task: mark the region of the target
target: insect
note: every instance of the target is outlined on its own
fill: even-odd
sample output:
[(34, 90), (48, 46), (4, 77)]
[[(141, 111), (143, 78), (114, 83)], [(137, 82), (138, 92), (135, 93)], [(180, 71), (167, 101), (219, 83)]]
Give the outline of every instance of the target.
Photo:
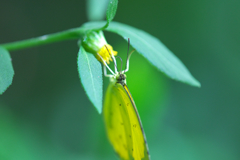
[[(104, 69), (104, 75), (110, 78), (110, 83), (108, 87), (106, 92), (103, 110), (103, 114), (108, 138), (118, 156), (123, 160), (150, 160), (150, 157), (147, 143), (146, 138), (138, 112), (134, 101), (128, 88), (126, 84), (126, 76), (124, 73), (128, 71), (129, 67), (129, 59), (133, 51), (127, 56), (127, 61), (126, 65), (125, 70), (118, 71), (116, 62), (115, 57), (110, 53), (114, 63), (115, 69), (115, 74), (105, 62)], [(107, 74), (106, 66), (112, 74)], [(130, 42), (128, 38), (128, 54), (129, 52), (129, 46)]]

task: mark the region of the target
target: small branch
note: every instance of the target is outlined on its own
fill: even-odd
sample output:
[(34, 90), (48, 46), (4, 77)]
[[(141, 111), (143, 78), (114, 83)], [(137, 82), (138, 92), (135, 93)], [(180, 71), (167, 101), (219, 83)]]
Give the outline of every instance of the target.
[(56, 42), (73, 39), (78, 39), (82, 36), (83, 36), (86, 30), (81, 28), (75, 28), (56, 33), (47, 35), (45, 35), (38, 37), (25, 40), (14, 42), (7, 43), (3, 44), (0, 44), (0, 45), (9, 51), (11, 51), (23, 49), (46, 44)]

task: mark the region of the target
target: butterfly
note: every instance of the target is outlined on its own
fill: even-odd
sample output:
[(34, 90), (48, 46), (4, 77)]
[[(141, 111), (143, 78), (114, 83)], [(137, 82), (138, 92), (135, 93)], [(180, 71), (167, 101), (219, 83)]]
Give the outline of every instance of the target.
[[(103, 109), (103, 113), (106, 130), (108, 138), (118, 156), (123, 160), (150, 160), (150, 156), (149, 154), (148, 147), (146, 139), (140, 118), (135, 103), (129, 90), (126, 84), (126, 76), (124, 73), (128, 71), (129, 67), (129, 59), (133, 51), (127, 57), (126, 67), (124, 71), (118, 71), (117, 68), (116, 61), (115, 57), (111, 54), (115, 67), (115, 74), (105, 62), (104, 65), (104, 75), (110, 78), (110, 83), (107, 89)], [(112, 74), (107, 74), (106, 67), (107, 67)], [(129, 45), (130, 41), (128, 41), (128, 52), (129, 50)]]

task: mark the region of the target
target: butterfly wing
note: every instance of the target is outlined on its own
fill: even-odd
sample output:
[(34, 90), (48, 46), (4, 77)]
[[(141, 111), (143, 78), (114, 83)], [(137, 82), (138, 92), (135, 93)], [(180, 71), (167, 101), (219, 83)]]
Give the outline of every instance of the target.
[[(127, 107), (130, 119), (132, 131), (133, 149), (136, 152), (133, 152), (133, 156), (135, 159), (133, 160), (150, 160), (150, 157), (147, 142), (146, 138), (142, 125), (140, 117), (137, 110), (136, 106), (129, 90), (126, 84), (124, 84), (123, 87), (129, 98), (131, 103), (130, 108), (128, 104)], [(143, 152), (143, 156), (142, 154)]]
[(148, 153), (148, 149), (145, 136), (142, 127), (141, 123), (135, 104), (127, 87), (125, 84), (115, 83), (110, 83), (109, 87), (108, 87), (105, 100), (104, 105), (103, 113), (108, 137), (115, 150), (122, 160), (149, 160), (150, 158)]

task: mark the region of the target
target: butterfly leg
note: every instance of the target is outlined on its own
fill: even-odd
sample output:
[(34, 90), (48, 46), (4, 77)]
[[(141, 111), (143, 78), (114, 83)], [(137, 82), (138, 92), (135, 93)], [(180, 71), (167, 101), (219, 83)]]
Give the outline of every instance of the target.
[(104, 64), (104, 74), (106, 77), (110, 77), (112, 75), (108, 75), (107, 73), (106, 66), (110, 72), (114, 75), (114, 73), (110, 68), (105, 61), (99, 54), (98, 52), (97, 54), (101, 59)]
[(112, 58), (115, 65), (115, 73), (119, 72), (117, 70), (117, 65), (116, 60), (111, 50), (111, 58)]
[[(107, 77), (112, 77), (112, 75), (111, 74), (107, 74), (107, 72), (106, 65), (102, 66), (104, 67), (104, 76)], [(110, 69), (110, 68), (109, 67), (109, 69)], [(112, 71), (111, 70), (111, 72), (112, 72)]]

